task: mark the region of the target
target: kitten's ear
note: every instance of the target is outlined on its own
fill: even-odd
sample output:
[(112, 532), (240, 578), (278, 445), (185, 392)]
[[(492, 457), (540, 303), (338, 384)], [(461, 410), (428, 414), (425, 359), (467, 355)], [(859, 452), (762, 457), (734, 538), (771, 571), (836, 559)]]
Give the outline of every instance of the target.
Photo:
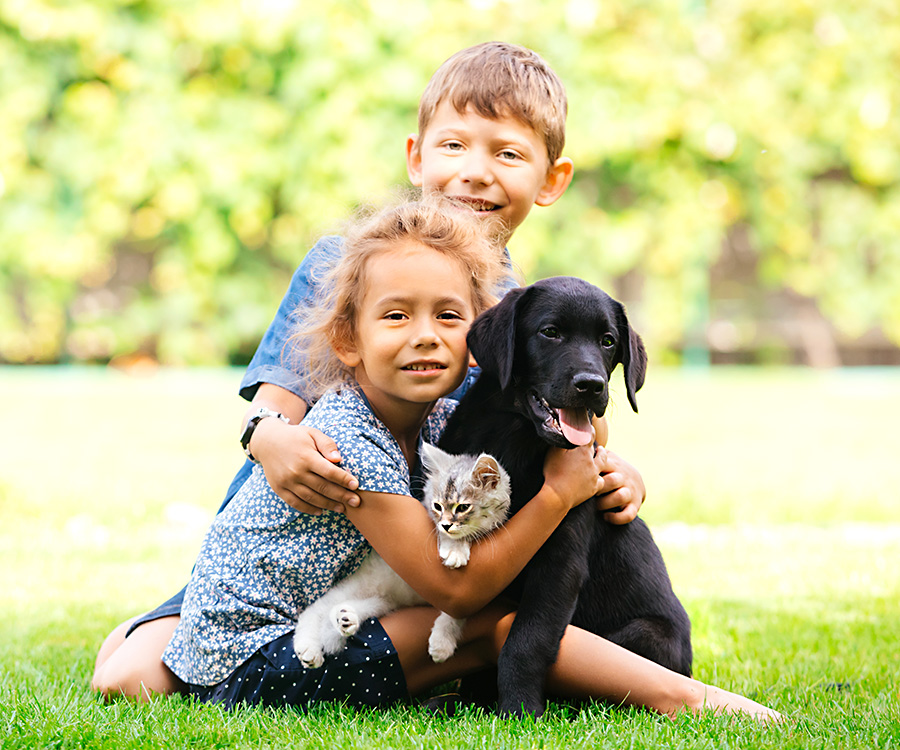
[(472, 471), (475, 484), (486, 491), (493, 491), (499, 486), (501, 479), (501, 470), (499, 464), (495, 458), (487, 454), (480, 454)]
[(450, 455), (437, 447), (424, 441), (421, 442), (420, 455), (425, 470), (430, 473), (440, 469)]

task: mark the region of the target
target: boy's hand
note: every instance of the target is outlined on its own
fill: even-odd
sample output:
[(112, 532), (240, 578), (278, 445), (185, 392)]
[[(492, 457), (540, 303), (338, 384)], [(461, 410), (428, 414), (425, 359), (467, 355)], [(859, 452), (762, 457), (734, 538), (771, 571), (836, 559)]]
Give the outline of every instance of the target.
[(603, 511), (605, 520), (613, 524), (620, 525), (629, 523), (636, 518), (646, 496), (646, 491), (643, 480), (637, 469), (613, 452), (606, 449), (604, 459), (604, 466), (601, 470), (603, 485), (596, 502), (598, 510)]
[(352, 475), (336, 465), (341, 458), (333, 440), (318, 430), (300, 425), (287, 425), (276, 418), (262, 419), (253, 433), (251, 450), (262, 465), (268, 482), (279, 497), (296, 510), (318, 516), (323, 509), (344, 512), (344, 505), (359, 506), (359, 497), (352, 491), (357, 489), (359, 483)]
[(544, 464), (544, 486), (551, 488), (564, 504), (570, 509), (603, 491), (604, 479), (600, 474), (606, 464), (604, 448), (588, 445), (570, 449), (551, 447), (548, 451)]

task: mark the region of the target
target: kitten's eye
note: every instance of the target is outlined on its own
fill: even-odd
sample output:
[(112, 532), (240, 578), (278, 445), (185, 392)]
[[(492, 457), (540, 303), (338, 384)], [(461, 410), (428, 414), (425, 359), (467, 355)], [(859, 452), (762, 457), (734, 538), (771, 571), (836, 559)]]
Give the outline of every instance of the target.
[(557, 328), (553, 326), (546, 326), (539, 331), (541, 335), (547, 338), (552, 339), (556, 339), (560, 338), (560, 334)]
[(609, 334), (605, 334), (601, 339), (601, 344), (603, 347), (610, 348), (614, 346), (616, 342), (613, 336)]
[(440, 504), (441, 503), (435, 502), (433, 505), (433, 510), (438, 513), (442, 513), (442, 508)]
[(466, 512), (470, 509), (471, 505), (467, 503), (463, 503), (456, 506), (456, 511), (460, 513), (462, 513)]

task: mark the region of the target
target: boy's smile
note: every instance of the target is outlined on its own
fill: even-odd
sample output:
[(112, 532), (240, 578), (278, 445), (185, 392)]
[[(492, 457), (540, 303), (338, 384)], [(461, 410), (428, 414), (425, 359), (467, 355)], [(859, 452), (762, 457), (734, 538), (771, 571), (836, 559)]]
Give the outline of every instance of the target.
[(426, 417), (435, 401), (451, 392), (462, 382), (468, 367), (467, 331), (475, 315), (466, 270), (454, 259), (410, 240), (370, 259), (366, 268), (366, 290), (357, 313), (354, 346), (338, 353), (343, 361), (354, 369), (354, 374), (376, 414), (389, 428)]
[(542, 137), (528, 125), (513, 116), (490, 119), (478, 114), (470, 107), (460, 114), (447, 100), (440, 103), (424, 133), (408, 137), (407, 146), (407, 165), (411, 182), (425, 191), (438, 191), (467, 205), (480, 214), (500, 217), (506, 228), (505, 241), (525, 219), (533, 205), (550, 205), (564, 192), (572, 177), (572, 162), (562, 157), (552, 166), (548, 160), (547, 149)]

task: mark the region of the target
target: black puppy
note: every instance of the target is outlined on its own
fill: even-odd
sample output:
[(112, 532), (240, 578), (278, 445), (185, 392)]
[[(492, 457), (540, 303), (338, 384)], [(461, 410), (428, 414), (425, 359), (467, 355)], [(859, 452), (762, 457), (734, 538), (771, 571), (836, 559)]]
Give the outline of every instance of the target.
[[(512, 482), (512, 514), (541, 490), (543, 460), (550, 445), (570, 448), (590, 442), (591, 416), (603, 416), (609, 399), (608, 379), (618, 363), (623, 365), (628, 401), (637, 412), (635, 393), (643, 386), (647, 359), (642, 341), (629, 325), (623, 306), (597, 288), (579, 279), (560, 276), (509, 292), (500, 303), (477, 318), (468, 335), (469, 347), (483, 372), (463, 398), (439, 442), (441, 448), (452, 453), (492, 453), (507, 470)], [(673, 590), (661, 555), (642, 519), (618, 526), (606, 522), (591, 500), (572, 510), (509, 589), (519, 603), (518, 613), (498, 663), (499, 708), (504, 715), (541, 714), (545, 708), (544, 679), (569, 622), (602, 636), (678, 672), (690, 675), (692, 658), (689, 618)]]

